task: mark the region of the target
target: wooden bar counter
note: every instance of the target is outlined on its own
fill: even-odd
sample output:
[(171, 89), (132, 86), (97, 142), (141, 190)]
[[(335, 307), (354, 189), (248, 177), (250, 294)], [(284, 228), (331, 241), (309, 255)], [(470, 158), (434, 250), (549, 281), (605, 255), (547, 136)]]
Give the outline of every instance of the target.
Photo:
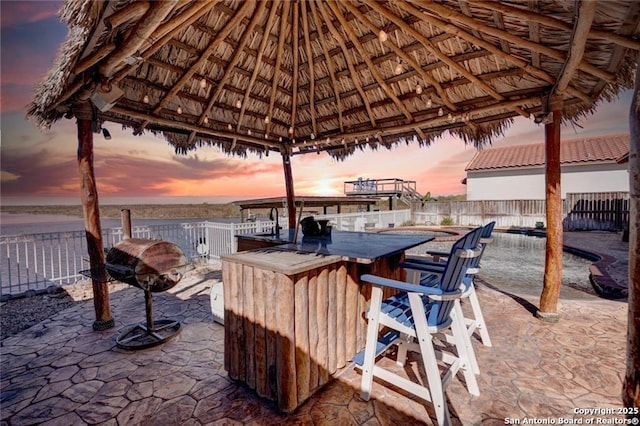
[[(295, 243), (286, 241), (286, 236), (279, 239), (281, 244), (275, 247), (256, 249), (222, 256), (225, 315), (225, 368), (232, 379), (242, 381), (262, 397), (275, 401), (282, 412), (292, 412), (322, 386), (365, 345), (366, 321), (364, 315), (372, 290), (359, 282), (359, 276), (366, 272), (397, 279), (403, 278), (398, 265), (404, 258), (404, 250), (385, 246), (393, 240), (381, 235), (371, 234), (363, 238), (379, 241), (378, 250), (369, 251), (376, 257), (352, 257), (343, 252), (348, 245), (339, 242), (355, 241), (357, 247), (362, 245), (360, 233), (339, 233), (352, 235), (334, 236), (330, 241), (318, 239), (303, 239)], [(429, 241), (430, 237), (412, 237), (401, 239), (405, 249)], [(363, 251), (355, 250), (353, 255), (362, 255)], [(381, 245), (386, 255), (379, 256)]]

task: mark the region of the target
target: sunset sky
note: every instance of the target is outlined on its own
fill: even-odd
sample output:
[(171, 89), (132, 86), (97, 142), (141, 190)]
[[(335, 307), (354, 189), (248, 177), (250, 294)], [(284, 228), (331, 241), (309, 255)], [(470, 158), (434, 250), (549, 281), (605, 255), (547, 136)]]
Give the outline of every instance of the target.
[[(1, 172), (1, 204), (79, 204), (79, 182), (76, 158), (77, 143), (75, 121), (62, 119), (48, 131), (41, 131), (25, 118), (25, 108), (31, 99), (34, 87), (51, 67), (59, 47), (66, 37), (66, 26), (59, 21), (57, 13), (62, 1), (9, 1), (2, 0), (0, 4), (1, 30), (0, 106), (1, 140), (0, 164)], [(172, 147), (161, 138), (150, 135), (136, 136), (114, 124), (106, 123), (113, 139), (107, 141), (100, 135), (95, 135), (95, 172), (101, 203), (224, 202), (231, 200), (285, 195), (281, 156), (273, 154), (263, 159), (251, 156), (246, 159), (226, 156), (215, 148), (202, 148), (187, 155), (176, 155)], [(397, 178), (416, 181), (418, 192), (436, 195), (463, 194), (466, 187), (460, 183), (465, 176), (464, 168), (476, 152), (473, 147), (466, 147), (461, 139), (445, 134), (429, 147), (399, 145), (395, 150), (361, 151), (339, 163), (324, 153), (293, 157), (292, 164), (296, 195), (342, 195), (344, 181), (365, 178)], [(631, 94), (628, 90), (614, 103), (600, 105), (596, 114), (561, 130), (565, 139), (628, 132), (628, 119)], [(543, 127), (520, 116), (506, 134), (494, 141), (494, 146), (538, 142), (542, 142), (544, 137)]]

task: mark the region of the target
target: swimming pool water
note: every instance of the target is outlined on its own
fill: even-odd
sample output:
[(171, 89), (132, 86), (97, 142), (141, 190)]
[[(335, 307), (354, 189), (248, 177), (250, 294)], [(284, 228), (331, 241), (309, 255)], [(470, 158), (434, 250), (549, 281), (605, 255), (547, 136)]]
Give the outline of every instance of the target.
[[(485, 250), (481, 263), (479, 278), (497, 289), (514, 295), (539, 297), (543, 287), (545, 256), (545, 238), (514, 234), (493, 232), (492, 241)], [(561, 299), (573, 299), (592, 298), (595, 294), (589, 280), (589, 267), (592, 262), (586, 259), (564, 252), (563, 257), (562, 285), (560, 295)], [(434, 241), (408, 250), (407, 254), (423, 254), (428, 250), (450, 250), (453, 242), (443, 242)]]

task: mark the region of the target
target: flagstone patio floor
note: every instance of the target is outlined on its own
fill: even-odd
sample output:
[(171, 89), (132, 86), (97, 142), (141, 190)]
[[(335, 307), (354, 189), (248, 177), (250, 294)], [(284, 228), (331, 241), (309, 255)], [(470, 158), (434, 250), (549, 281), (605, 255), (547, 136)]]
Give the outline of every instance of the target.
[[(259, 425), (266, 424), (389, 425), (434, 424), (435, 418), (431, 404), (376, 381), (370, 402), (359, 397), (360, 374), (348, 364), (337, 377), (290, 415), (277, 413), (273, 403), (260, 398), (250, 389), (229, 379), (223, 367), (224, 328), (212, 320), (209, 294), (211, 285), (222, 278), (219, 268), (207, 266), (194, 269), (175, 287), (164, 293), (154, 294), (154, 317), (180, 320), (182, 332), (170, 341), (156, 347), (135, 351), (120, 349), (115, 342), (116, 337), (125, 327), (144, 321), (144, 299), (142, 290), (121, 284), (111, 284), (111, 305), (116, 327), (102, 332), (93, 331), (94, 312), (92, 299), (83, 300), (53, 317), (1, 342), (1, 425), (76, 425), (93, 424), (116, 425)], [(560, 300), (560, 321), (555, 324), (542, 323), (533, 316), (538, 300), (509, 293), (483, 284), (481, 280), (476, 285), (494, 347), (486, 347), (473, 340), (481, 371), (479, 378), (480, 397), (471, 397), (458, 377), (447, 390), (448, 405), (454, 424), (516, 424), (524, 419), (559, 422), (563, 419), (599, 419), (605, 422), (624, 418), (619, 413), (626, 356), (627, 303), (623, 300), (607, 300), (594, 296), (576, 300)], [(91, 286), (87, 285), (77, 297), (87, 296)], [(407, 368), (416, 368), (417, 357), (413, 357)], [(619, 247), (612, 239), (606, 243)]]

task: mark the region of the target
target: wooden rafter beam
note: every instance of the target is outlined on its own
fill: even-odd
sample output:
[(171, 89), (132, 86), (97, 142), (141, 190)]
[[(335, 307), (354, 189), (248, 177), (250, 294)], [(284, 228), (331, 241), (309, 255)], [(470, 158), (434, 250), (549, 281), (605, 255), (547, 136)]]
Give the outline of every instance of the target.
[(556, 92), (563, 93), (567, 88), (573, 76), (580, 64), (584, 53), (589, 32), (596, 12), (597, 2), (588, 0), (583, 0), (579, 3), (578, 14), (575, 19), (575, 26), (572, 33), (571, 42), (567, 58), (561, 74), (554, 87)]
[[(255, 27), (261, 18), (265, 8), (266, 8), (266, 2), (260, 2), (254, 11), (253, 15), (245, 29), (240, 40), (238, 41), (239, 48), (234, 50), (231, 58), (225, 68), (223, 75), (218, 81), (215, 91), (209, 98), (206, 106), (203, 110), (197, 124), (202, 124), (205, 116), (207, 116), (224, 89), (226, 83), (234, 70), (237, 63), (240, 57), (243, 52), (243, 48), (247, 43), (252, 35), (254, 27)], [(242, 113), (240, 113), (236, 128), (236, 133), (240, 133)], [(190, 143), (196, 135), (193, 131), (189, 138)], [(246, 109), (246, 105), (242, 103), (241, 108), (242, 112)]]
[[(456, 106), (450, 101), (448, 96), (442, 88), (441, 84), (428, 73), (422, 69), (422, 65), (409, 55), (401, 48), (396, 46), (392, 41), (384, 44), (392, 49), (395, 54), (405, 60), (424, 80), (434, 87), (436, 92), (446, 106), (453, 111), (457, 110)], [(361, 22), (365, 24), (373, 34), (378, 34), (381, 28), (379, 28), (357, 9), (349, 3), (343, 3)], [(375, 58), (371, 61), (376, 64), (380, 62)]]
[(297, 110), (298, 84), (299, 74), (299, 16), (300, 3), (296, 1), (293, 4), (292, 32), (293, 50), (292, 54), (293, 58), (292, 80), (292, 97), (291, 126), (294, 130), (293, 134), (290, 135), (291, 138), (295, 137), (297, 114), (296, 116)]
[(186, 131), (200, 133), (209, 137), (223, 137), (229, 139), (237, 139), (253, 143), (259, 146), (268, 147), (280, 150), (282, 145), (277, 142), (267, 139), (263, 139), (246, 135), (240, 135), (226, 131), (221, 131), (192, 124), (181, 121), (154, 116), (142, 112), (136, 111), (116, 105), (109, 111), (111, 112), (140, 120), (152, 122), (162, 126), (166, 126), (168, 132), (172, 129), (180, 129)]
[[(143, 61), (147, 61), (159, 50), (172, 40), (175, 35), (184, 28), (188, 27), (198, 20), (201, 16), (208, 12), (219, 0), (213, 0), (210, 2), (198, 2), (186, 10), (178, 16), (174, 17), (170, 22), (162, 25), (152, 34), (151, 38), (156, 41), (153, 45), (139, 53)], [(118, 82), (125, 78), (135, 69), (139, 66), (141, 62), (136, 64), (130, 65), (125, 67), (114, 76), (114, 81)]]
[[(326, 44), (321, 42), (320, 44), (323, 50), (324, 58), (330, 78), (334, 95), (331, 99), (335, 100), (338, 117), (338, 121), (341, 131), (344, 131), (343, 108), (341, 100), (340, 92), (338, 89), (337, 81), (335, 73), (335, 67), (332, 59), (326, 46)], [(322, 25), (315, 7), (315, 3), (311, 2), (310, 7), (315, 24), (319, 32), (322, 27)]]
[(134, 21), (140, 18), (148, 11), (150, 4), (148, 1), (135, 1), (137, 2), (130, 3), (126, 6), (116, 11), (105, 19), (104, 22), (107, 28), (114, 28), (119, 26), (128, 21)]
[[(540, 24), (533, 20), (528, 20), (529, 34), (530, 40), (536, 43), (540, 43)], [(534, 67), (539, 68), (541, 67), (540, 54), (537, 52), (531, 52), (531, 62)], [(532, 10), (537, 10), (539, 6), (538, 4), (538, 0), (531, 0), (529, 3), (529, 8)]]
[(154, 2), (146, 13), (138, 22), (135, 27), (130, 33), (129, 38), (120, 46), (113, 51), (98, 67), (98, 72), (103, 76), (107, 78), (112, 77), (117, 68), (125, 62), (125, 59), (137, 53), (141, 46), (145, 43), (147, 39), (175, 7), (179, 5), (179, 1), (165, 1), (161, 2)]
[[(411, 65), (414, 70), (425, 80), (434, 87), (436, 92), (446, 107), (453, 111), (457, 111), (459, 109), (450, 101), (449, 97), (443, 89), (439, 82), (436, 80), (429, 74), (423, 70), (422, 66), (402, 49), (391, 41), (392, 42), (385, 44), (393, 50), (396, 55), (402, 58)], [(351, 13), (367, 26), (374, 35), (379, 33), (381, 29), (374, 24), (357, 8), (353, 7), (350, 3), (347, 2), (342, 4), (347, 7)], [(424, 140), (426, 138), (423, 132), (420, 128), (415, 128), (416, 132), (420, 138)], [(374, 66), (369, 66), (370, 70), (376, 67)], [(354, 39), (358, 40), (355, 36)], [(470, 126), (474, 127), (471, 123)]]
[[(176, 82), (166, 95), (160, 101), (153, 110), (153, 114), (156, 115), (180, 92), (182, 88), (203, 65), (218, 46), (224, 39), (236, 26), (239, 22), (246, 14), (252, 2), (244, 2), (238, 11), (231, 19), (221, 30), (213, 41), (209, 45), (194, 64), (187, 70), (183, 74), (180, 79)], [(144, 121), (141, 125), (137, 132), (141, 132), (150, 121)]]
[[(449, 125), (450, 128), (453, 124), (445, 115), (441, 117), (436, 115), (418, 120), (413, 123), (402, 124), (389, 127), (363, 130), (344, 133), (340, 135), (340, 138), (350, 139), (372, 137), (378, 133), (384, 136), (413, 131), (416, 126), (423, 128), (433, 128), (438, 125)], [(541, 101), (539, 96), (534, 96), (520, 99), (499, 101), (487, 106), (477, 108), (473, 110), (474, 115), (480, 116), (502, 110), (513, 110), (514, 105), (520, 107), (527, 105), (539, 105)], [(303, 142), (297, 142), (294, 147), (305, 146)], [(461, 125), (464, 123), (458, 120), (454, 124)], [(321, 140), (315, 144), (323, 144)], [(511, 116), (516, 115), (511, 112)]]
[[(402, 28), (419, 42), (436, 57), (483, 90), (486, 93), (492, 96), (497, 100), (504, 100), (504, 98), (493, 88), (478, 78), (464, 67), (453, 60), (437, 48), (433, 43), (412, 27), (405, 25), (402, 18), (392, 13), (387, 9), (373, 1), (371, 6), (394, 23)], [(399, 6), (404, 8), (408, 12), (425, 20), (427, 16), (408, 4), (399, 4)], [(516, 111), (521, 115), (528, 117), (527, 111), (521, 110)]]
[(115, 43), (107, 43), (102, 46), (90, 55), (84, 58), (77, 64), (73, 70), (74, 74), (79, 74), (86, 70), (97, 63), (108, 55), (115, 50), (116, 46)]
[[(523, 48), (538, 52), (544, 55), (561, 61), (565, 61), (567, 55), (563, 52), (523, 38), (506, 31), (483, 24), (472, 18), (460, 14), (449, 8), (438, 4), (430, 0), (408, 0), (425, 8), (431, 14), (446, 18), (469, 26), (489, 35), (500, 38)], [(585, 61), (581, 61), (578, 66), (583, 71), (608, 82), (615, 82), (615, 76)], [(424, 14), (419, 11), (418, 13)]]
[[(280, 23), (278, 45), (276, 56), (276, 64), (275, 69), (279, 71), (282, 63), (282, 56), (284, 44), (286, 36), (286, 22), (289, 12), (290, 2), (283, 2), (280, 17)], [(273, 111), (278, 83), (278, 79), (274, 78), (272, 80), (269, 107), (267, 115), (272, 118), (273, 116)], [(272, 120), (267, 126), (267, 132), (271, 133)]]
[[(527, 62), (513, 55), (508, 55), (492, 44), (483, 40), (477, 38), (465, 31), (451, 24), (446, 23), (437, 18), (422, 13), (418, 10), (412, 7), (410, 13), (418, 13), (423, 20), (439, 26), (446, 31), (456, 35), (488, 51), (506, 61), (525, 70), (528, 73), (552, 85), (555, 84), (556, 79), (543, 70), (534, 67)], [(593, 102), (591, 98), (573, 87), (569, 87), (566, 92), (571, 95), (577, 97), (589, 104)]]
[[(259, 52), (264, 52), (266, 45), (270, 38), (263, 36), (260, 45), (253, 72), (248, 85), (243, 96), (242, 105), (238, 122), (242, 122), (248, 101), (251, 97), (250, 96), (257, 77), (261, 68), (263, 55)], [(271, 7), (265, 28), (266, 33), (270, 33), (276, 14), (277, 5), (273, 2)], [(202, 116), (198, 123), (201, 123), (204, 118)], [(265, 103), (267, 101), (261, 100)]]
[(308, 19), (307, 2), (302, 2), (301, 6), (302, 8), (302, 14), (303, 32), (305, 43), (305, 47), (307, 58), (310, 85), (309, 90), (309, 100), (310, 108), (309, 108), (312, 124), (312, 131), (314, 135), (318, 134), (316, 122), (315, 93), (315, 76), (313, 56), (313, 52), (311, 48), (310, 35), (310, 29)]
[(360, 95), (362, 101), (366, 108), (369, 118), (372, 127), (376, 128), (376, 123), (374, 115), (359, 78), (354, 68), (354, 65), (349, 57), (349, 53), (345, 44), (345, 42), (342, 36), (334, 26), (328, 13), (322, 3), (318, 3), (317, 6), (325, 21), (332, 35), (341, 47), (347, 65), (352, 75), (353, 82)]
[(354, 48), (358, 51), (368, 67), (369, 71), (382, 89), (398, 108), (405, 116), (408, 122), (413, 122), (413, 117), (409, 111), (396, 95), (392, 89), (386, 82), (384, 78), (380, 73), (369, 57), (366, 53), (366, 49), (360, 43), (356, 35), (348, 24), (341, 11), (334, 2), (329, 2), (327, 3), (343, 28), (354, 44)]
[[(476, 6), (500, 12), (505, 13), (528, 22), (532, 22), (567, 31), (572, 31), (572, 25), (564, 21), (551, 17), (553, 16), (538, 13), (500, 2), (490, 1), (468, 0)], [(609, 41), (620, 46), (636, 50), (640, 50), (640, 40), (635, 39), (611, 32), (595, 29), (591, 29), (589, 33), (589, 38), (594, 38)]]

